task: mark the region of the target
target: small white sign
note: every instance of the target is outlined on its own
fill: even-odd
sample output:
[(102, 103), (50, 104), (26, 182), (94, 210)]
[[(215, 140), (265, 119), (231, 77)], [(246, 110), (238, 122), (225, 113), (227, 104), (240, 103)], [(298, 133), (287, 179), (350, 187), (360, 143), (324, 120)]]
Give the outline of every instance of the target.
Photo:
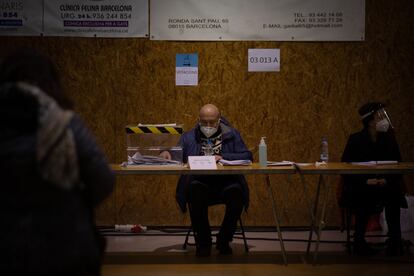
[(215, 160), (215, 156), (189, 156), (188, 158), (188, 162), (191, 170), (206, 170), (217, 169), (216, 161)]
[(276, 72), (280, 71), (280, 49), (248, 49), (248, 72)]
[(176, 54), (176, 86), (198, 86), (198, 56), (197, 52), (192, 54)]

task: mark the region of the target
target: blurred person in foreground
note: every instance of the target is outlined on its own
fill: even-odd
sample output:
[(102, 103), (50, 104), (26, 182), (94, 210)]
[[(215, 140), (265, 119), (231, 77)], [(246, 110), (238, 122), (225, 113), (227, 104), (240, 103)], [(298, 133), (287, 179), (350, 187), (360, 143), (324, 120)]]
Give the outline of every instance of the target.
[(0, 65), (0, 161), (1, 183), (0, 206), (0, 275), (100, 275), (100, 268), (104, 250), (105, 242), (96, 229), (94, 223), (94, 207), (111, 194), (114, 183), (114, 176), (94, 138), (77, 115), (72, 110), (72, 105), (63, 93), (58, 73), (53, 63), (46, 57), (32, 50), (23, 50), (5, 58)]

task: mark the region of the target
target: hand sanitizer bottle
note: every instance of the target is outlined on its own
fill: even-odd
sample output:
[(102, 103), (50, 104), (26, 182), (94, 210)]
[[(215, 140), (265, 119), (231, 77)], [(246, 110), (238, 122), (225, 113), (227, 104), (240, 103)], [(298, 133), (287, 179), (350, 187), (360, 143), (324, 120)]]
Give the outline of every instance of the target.
[(261, 140), (259, 146), (259, 162), (260, 166), (265, 167), (267, 166), (267, 146), (265, 142), (265, 138), (267, 137), (261, 137)]

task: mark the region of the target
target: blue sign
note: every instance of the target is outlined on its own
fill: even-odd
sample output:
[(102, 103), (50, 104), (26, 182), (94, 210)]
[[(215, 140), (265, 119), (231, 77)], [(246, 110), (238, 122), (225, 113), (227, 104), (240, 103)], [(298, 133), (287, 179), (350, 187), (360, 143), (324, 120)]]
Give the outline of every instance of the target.
[(196, 53), (192, 54), (176, 54), (176, 67), (198, 67), (198, 54)]

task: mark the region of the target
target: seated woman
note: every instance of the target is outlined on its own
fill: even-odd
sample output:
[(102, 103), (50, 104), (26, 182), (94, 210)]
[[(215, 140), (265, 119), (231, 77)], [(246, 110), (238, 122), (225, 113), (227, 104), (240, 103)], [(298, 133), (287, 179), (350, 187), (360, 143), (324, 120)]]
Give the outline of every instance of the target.
[[(371, 255), (375, 254), (375, 250), (370, 247), (364, 238), (369, 218), (371, 214), (378, 213), (385, 207), (385, 213), (389, 231), (388, 233), (389, 237), (388, 244), (386, 251), (387, 255), (402, 255), (400, 220), (400, 207), (406, 206), (401, 175), (344, 175), (344, 196), (347, 207), (351, 209), (355, 216), (354, 250), (353, 251), (355, 255)], [(384, 108), (384, 104), (377, 102), (371, 102), (362, 106), (359, 110), (364, 127), (361, 131), (350, 135), (346, 146), (342, 156), (342, 162), (358, 162), (388, 160), (401, 161), (401, 157), (398, 145), (394, 135), (393, 127), (389, 118)]]

